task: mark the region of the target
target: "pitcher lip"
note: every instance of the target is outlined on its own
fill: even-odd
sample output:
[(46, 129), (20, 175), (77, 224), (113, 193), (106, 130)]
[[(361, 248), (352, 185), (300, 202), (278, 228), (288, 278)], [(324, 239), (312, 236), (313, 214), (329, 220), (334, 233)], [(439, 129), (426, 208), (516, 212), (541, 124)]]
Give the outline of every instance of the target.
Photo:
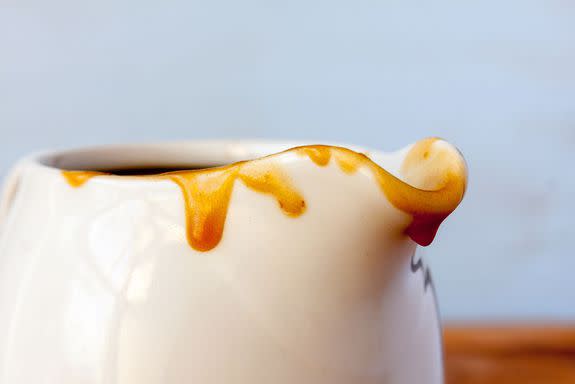
[[(125, 156), (126, 151), (136, 151), (141, 154), (144, 150), (160, 153), (163, 157), (175, 155), (167, 151), (171, 149), (196, 149), (201, 146), (209, 150), (210, 158), (217, 154), (217, 159), (209, 161), (219, 167), (229, 166), (242, 161), (250, 161), (277, 156), (295, 150), (311, 146), (325, 146), (354, 152), (361, 156), (365, 156), (367, 161), (375, 167), (388, 173), (401, 184), (405, 185), (409, 189), (418, 193), (432, 195), (445, 190), (445, 186), (433, 189), (420, 188), (406, 181), (397, 175), (393, 174), (371, 158), (380, 155), (392, 155), (403, 151), (407, 151), (413, 146), (426, 140), (432, 140), (440, 142), (447, 146), (447, 151), (452, 153), (452, 165), (459, 170), (454, 176), (461, 184), (460, 192), (461, 199), (451, 202), (456, 206), (462, 199), (466, 189), (467, 181), (467, 165), (460, 151), (455, 147), (439, 137), (429, 137), (395, 151), (385, 151), (373, 149), (357, 145), (334, 142), (323, 144), (311, 144), (307, 141), (255, 139), (210, 139), (131, 143), (107, 144), (37, 152), (22, 159), (22, 163), (27, 163), (39, 168), (54, 172), (60, 172), (64, 170), (89, 170), (95, 168), (110, 168), (117, 167), (117, 163), (106, 167), (98, 167), (83, 165), (77, 167), (67, 166), (62, 160), (67, 156), (103, 155), (107, 152), (111, 152)], [(176, 160), (168, 161), (164, 159), (160, 161), (152, 161), (153, 165), (182, 165), (182, 161)], [(139, 159), (129, 164), (141, 166), (147, 165)], [(100, 159), (97, 163), (102, 164), (113, 164), (104, 160)], [(116, 179), (122, 176), (113, 175)]]
[[(307, 156), (318, 166), (326, 165), (333, 158), (344, 172), (353, 173), (358, 169), (364, 167), (370, 170), (375, 180), (390, 202), (397, 208), (413, 217), (412, 223), (405, 232), (420, 245), (427, 245), (431, 243), (440, 224), (460, 203), (465, 192), (467, 181), (467, 168), (461, 153), (453, 146), (440, 138), (426, 138), (395, 152), (374, 151), (355, 146), (321, 145), (307, 145), (302, 142), (265, 140), (198, 140), (143, 144), (122, 144), (97, 146), (45, 153), (34, 156), (31, 160), (36, 166), (64, 174), (70, 185), (78, 187), (96, 175), (99, 179), (122, 178), (127, 181), (151, 176), (121, 176), (88, 171), (91, 169), (104, 169), (109, 168), (184, 165), (181, 172), (206, 173), (241, 167), (245, 164), (263, 162), (267, 159), (276, 159), (284, 154), (293, 152)], [(391, 173), (371, 158), (380, 155), (392, 155), (402, 153), (404, 157), (400, 175)], [(191, 166), (211, 167), (185, 171), (187, 164)], [(81, 178), (67, 177), (74, 172), (82, 173)]]

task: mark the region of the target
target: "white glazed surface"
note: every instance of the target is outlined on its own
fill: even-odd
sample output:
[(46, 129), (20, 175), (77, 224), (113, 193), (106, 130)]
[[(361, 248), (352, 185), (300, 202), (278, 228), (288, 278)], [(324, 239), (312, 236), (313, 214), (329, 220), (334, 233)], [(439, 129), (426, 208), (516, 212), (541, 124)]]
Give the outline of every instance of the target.
[[(93, 179), (80, 188), (72, 188), (57, 169), (41, 165), (35, 157), (20, 162), (14, 181), (4, 199), (0, 238), (0, 383), (5, 384), (294, 384), (434, 384), (442, 382), (440, 330), (432, 286), (424, 287), (424, 268), (413, 272), (415, 244), (401, 232), (410, 218), (389, 203), (368, 172), (346, 175), (333, 163), (320, 168), (307, 159), (288, 152), (277, 159), (304, 196), (308, 211), (296, 219), (283, 214), (272, 197), (257, 193), (236, 180), (221, 243), (209, 252), (197, 252), (186, 243), (184, 211), (181, 192), (173, 182), (103, 177)], [(193, 162), (228, 162), (280, 151), (292, 144), (221, 142), (174, 143), (169, 151), (177, 158), (193, 152)], [(140, 161), (141, 147), (114, 147), (114, 162)], [(395, 174), (405, 150), (390, 156), (371, 152), (373, 160), (382, 159), (382, 166)], [(89, 164), (109, 162), (111, 157), (102, 153), (83, 154)], [(165, 155), (165, 145), (147, 147)]]

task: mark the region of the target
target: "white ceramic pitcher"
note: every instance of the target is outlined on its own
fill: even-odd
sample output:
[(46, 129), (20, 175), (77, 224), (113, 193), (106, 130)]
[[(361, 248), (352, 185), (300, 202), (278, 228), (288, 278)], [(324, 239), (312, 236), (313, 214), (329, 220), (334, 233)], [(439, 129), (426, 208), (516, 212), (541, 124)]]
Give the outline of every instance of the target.
[[(455, 209), (464, 195), (467, 168), (457, 149), (444, 141), (432, 137), (391, 154), (326, 146), (308, 146), (293, 148), (293, 144), (250, 141), (199, 141), (151, 145), (107, 146), (31, 156), (19, 162), (6, 182), (0, 210), (0, 384), (434, 384), (443, 382), (440, 326), (429, 271), (415, 253), (416, 244), (429, 245), (441, 221)], [(111, 175), (101, 170), (151, 167), (210, 168), (149, 175)]]

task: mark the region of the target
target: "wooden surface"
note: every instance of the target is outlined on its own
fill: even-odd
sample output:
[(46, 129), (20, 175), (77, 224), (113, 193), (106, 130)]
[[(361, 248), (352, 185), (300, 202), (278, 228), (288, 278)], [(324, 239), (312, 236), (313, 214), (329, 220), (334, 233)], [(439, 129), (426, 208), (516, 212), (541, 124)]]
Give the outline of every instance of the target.
[(498, 327), (480, 326), (476, 327), (464, 326), (446, 326), (444, 332), (446, 384), (516, 384), (575, 384), (575, 327), (557, 326), (538, 326)]

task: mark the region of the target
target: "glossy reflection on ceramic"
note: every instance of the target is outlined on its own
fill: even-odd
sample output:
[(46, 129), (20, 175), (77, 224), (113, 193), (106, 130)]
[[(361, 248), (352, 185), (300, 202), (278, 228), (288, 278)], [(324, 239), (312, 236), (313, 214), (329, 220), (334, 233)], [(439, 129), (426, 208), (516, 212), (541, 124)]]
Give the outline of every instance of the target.
[[(367, 165), (353, 167), (332, 153), (328, 157), (319, 146), (287, 151), (292, 143), (237, 142), (219, 141), (95, 148), (35, 156), (20, 161), (6, 184), (0, 213), (0, 383), (95, 384), (226, 383), (299, 383), (322, 384), (441, 383), (442, 379), (440, 335), (430, 273), (415, 253), (416, 241), (426, 243), (417, 233), (432, 231), (461, 200), (465, 186), (465, 166), (457, 150), (441, 140), (426, 141), (427, 154), (420, 143), (389, 155), (355, 148), (369, 157)], [(141, 166), (224, 165), (276, 153), (280, 154), (242, 164), (245, 170), (230, 177), (231, 166), (204, 171), (137, 177), (61, 173)], [(375, 169), (383, 169), (391, 180), (426, 198), (410, 211), (404, 204), (414, 196), (390, 197), (389, 184)], [(222, 201), (213, 198), (214, 187), (225, 199), (225, 216), (209, 207), (221, 207)], [(414, 233), (408, 229), (420, 218), (426, 218)], [(423, 157), (431, 167), (413, 159)]]

